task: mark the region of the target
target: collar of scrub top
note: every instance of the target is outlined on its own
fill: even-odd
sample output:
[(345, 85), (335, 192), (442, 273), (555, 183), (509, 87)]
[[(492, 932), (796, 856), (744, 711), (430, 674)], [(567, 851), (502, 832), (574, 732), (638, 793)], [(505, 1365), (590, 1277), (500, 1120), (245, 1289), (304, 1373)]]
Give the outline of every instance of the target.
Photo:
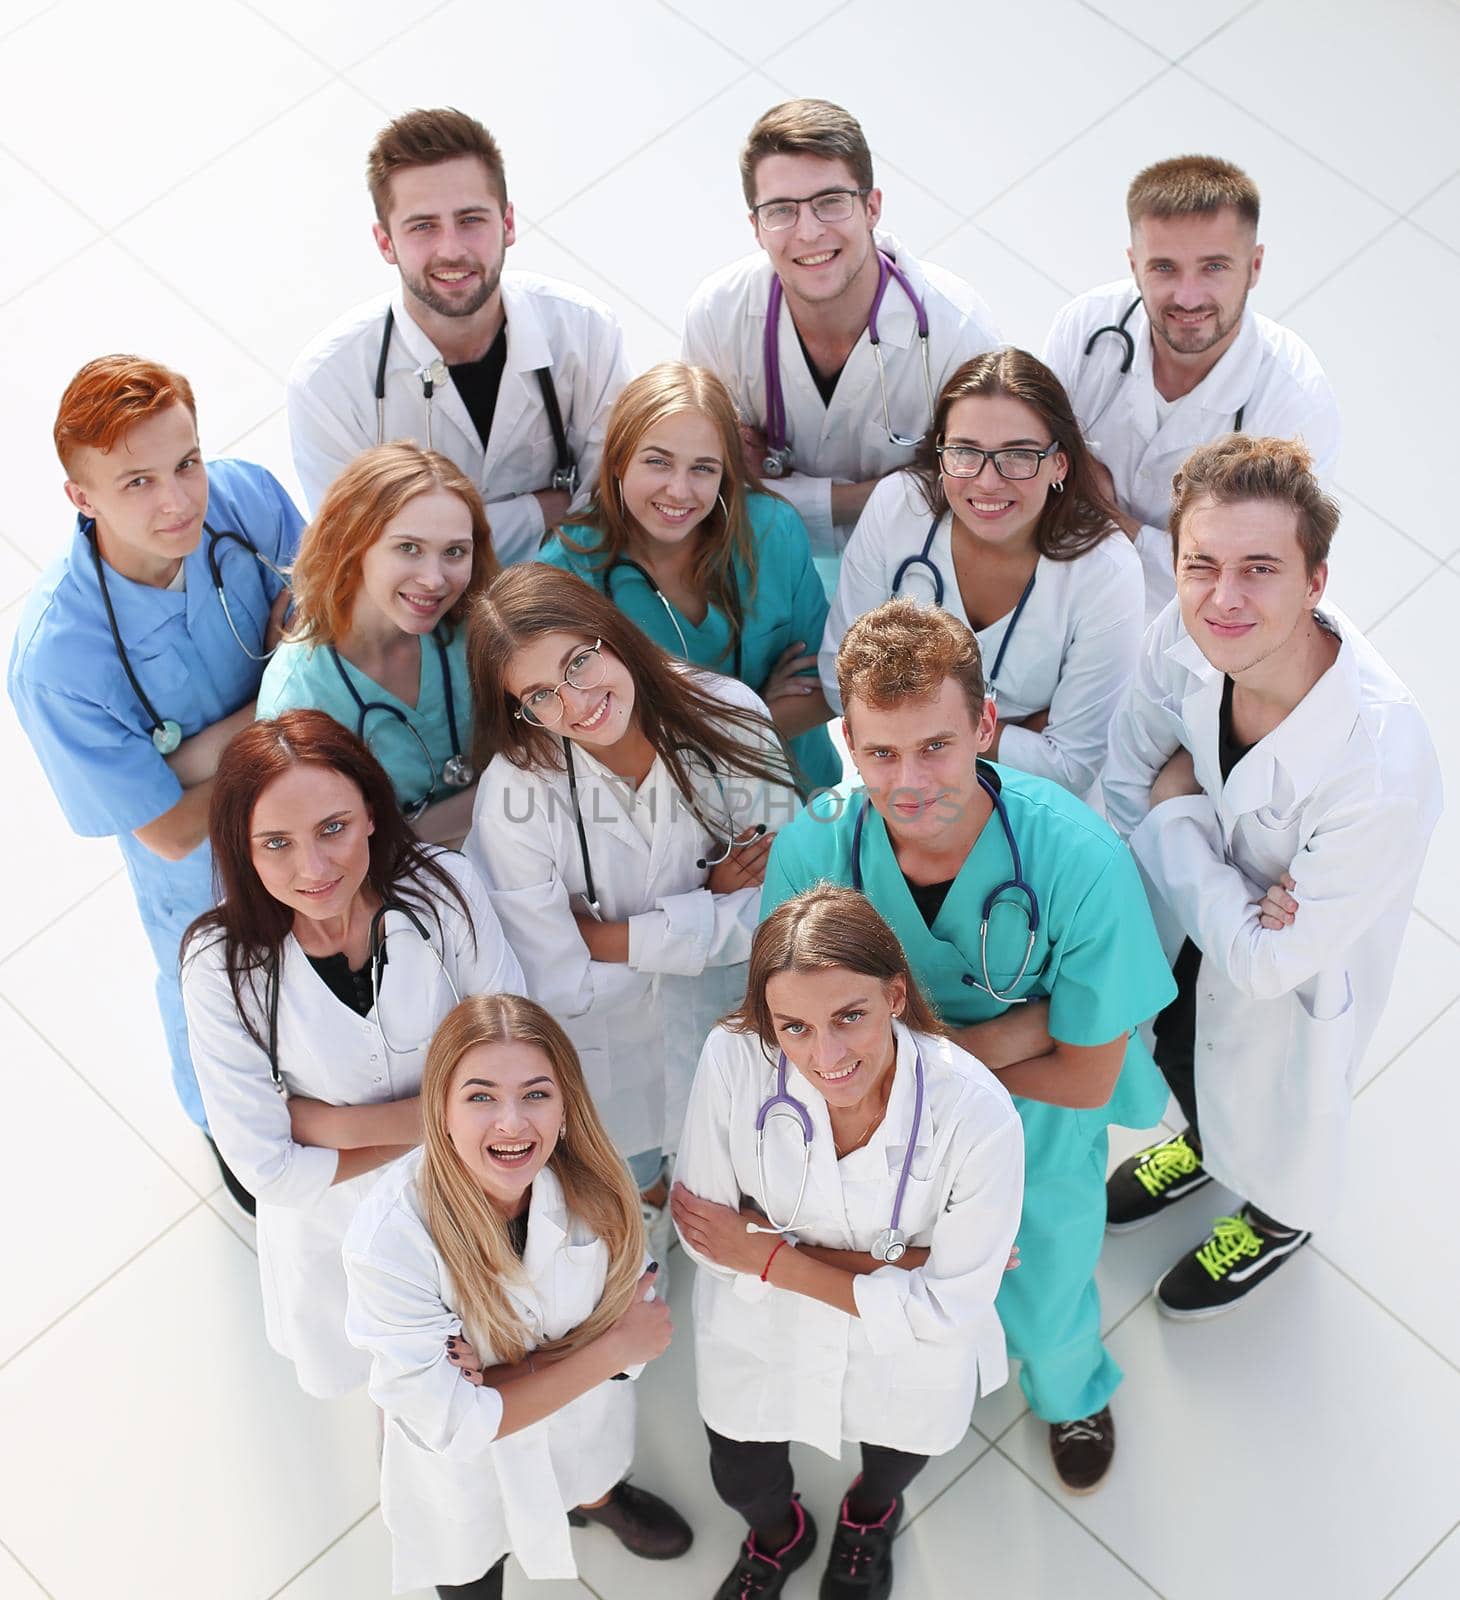
[[(877, 317), (889, 283), (895, 279), (914, 311), (930, 420), (935, 413), (935, 399), (931, 377), (929, 323), (926, 307), (908, 276), (888, 252), (877, 247), (879, 279), (867, 323), (867, 333), (877, 367), (885, 432), (891, 445), (911, 449), (921, 442), (921, 435), (912, 439), (892, 431), (885, 381), (885, 368)], [(779, 360), (779, 322), (784, 290), (778, 274), (772, 274), (768, 297), (763, 342), (767, 453), (762, 466), (766, 477), (783, 477), (792, 469), (792, 453), (788, 438), (785, 402)]]
[[(182, 742), (181, 725), (174, 719), (162, 716), (146, 692), (130, 660), (118, 619), (95, 529), (95, 519), (84, 519), (79, 527), (89, 549), (100, 594), (118, 660), (150, 726), (149, 735), (154, 748), (164, 757), (173, 754)], [(254, 661), (267, 660), (272, 651), (259, 655), (249, 647), (240, 633), (231, 612), (222, 580), (219, 546), (234, 542), (254, 556), (260, 564), (275, 574), (288, 587), (288, 577), (276, 564), (262, 554), (247, 535), (235, 530), (215, 530), (205, 521), (203, 526), (209, 574), (225, 620), (240, 649)]]
[[(815, 1128), (810, 1108), (788, 1091), (789, 1064), (784, 1051), (778, 1053), (774, 1091), (759, 1107), (755, 1120), (757, 1176), (767, 1227), (747, 1222), (747, 1233), (785, 1233), (795, 1231), (807, 1187)], [(795, 1205), (787, 1222), (779, 1223), (772, 1214), (764, 1164), (764, 1135), (767, 1124), (778, 1116), (797, 1121), (802, 1138), (802, 1167)], [(906, 1251), (907, 1239), (900, 1226), (902, 1205), (914, 1158), (922, 1140), (925, 1093), (925, 1072), (920, 1048), (911, 1040), (914, 1053), (914, 1104), (888, 1228), (878, 1234), (870, 1252), (877, 1261), (895, 1263)], [(899, 1071), (904, 1030), (899, 1030), (894, 1021), (894, 1077), (883, 1127), (894, 1114), (894, 1102), (902, 1075)]]
[[(656, 580), (646, 568), (630, 557), (620, 555), (613, 558), (601, 572), (601, 586), (606, 597), (614, 601), (613, 578), (616, 571), (626, 569), (638, 574), (662, 606), (674, 629), (680, 644), (682, 659), (693, 665), (684, 631), (677, 614)], [(743, 680), (743, 612), (739, 579), (732, 561), (728, 569), (733, 606), (741, 621), (739, 626), (733, 626), (733, 664), (730, 676), (738, 680)]]
[(447, 648), (440, 624), (431, 631), (442, 678), (444, 702), (452, 751), (439, 772), (424, 740), (407, 715), (397, 706), (385, 701), (364, 699), (350, 677), (336, 647), (332, 644), (325, 647), (357, 709), (357, 735), (369, 745), (366, 729), (370, 713), (379, 713), (396, 719), (414, 739), (425, 762), (430, 778), (426, 793), (420, 800), (406, 804), (402, 809), (408, 820), (414, 820), (424, 812), (439, 781), (453, 788), (463, 788), (474, 782), (475, 770), (462, 752), (455, 712), (454, 693)]
[[(387, 895), (372, 916), (369, 929), (369, 962), (372, 996), (371, 1018), (387, 1055), (401, 1055), (420, 1049), (430, 1036), (413, 1044), (396, 1043), (387, 1033), (380, 1001), (380, 982), (387, 957), (388, 930), (384, 929), (384, 919), (388, 913), (397, 913), (407, 919), (434, 959), (450, 991), (454, 1004), (459, 1004), (461, 997), (441, 954), (437, 951), (424, 921), (414, 909), (393, 895)], [(273, 1086), (280, 1095), (287, 1094), (279, 1063), (279, 1033), (278, 1018), (282, 978), (280, 953), (275, 951), (266, 971), (267, 1053)]]
[[(961, 979), (965, 985), (981, 989), (992, 998), (1003, 1003), (1025, 1003), (1029, 997), (1014, 994), (1028, 971), (1040, 924), (1040, 907), (1036, 892), (1024, 876), (1021, 855), (1003, 798), (995, 782), (985, 775), (980, 762), (976, 780), (989, 798), (1004, 834), (1012, 865), (1012, 876), (996, 884), (985, 897), (981, 908), (979, 942), (982, 981), (966, 972)], [(1004, 992), (995, 988), (989, 973), (987, 946), (990, 919), (996, 904), (1007, 900), (1010, 904), (1014, 895), (1023, 896), (1028, 931), (1025, 952), (1018, 972)], [(851, 846), (851, 888), (865, 894), (861, 864), (861, 847), (865, 822), (872, 804), (864, 793), (854, 825)]]

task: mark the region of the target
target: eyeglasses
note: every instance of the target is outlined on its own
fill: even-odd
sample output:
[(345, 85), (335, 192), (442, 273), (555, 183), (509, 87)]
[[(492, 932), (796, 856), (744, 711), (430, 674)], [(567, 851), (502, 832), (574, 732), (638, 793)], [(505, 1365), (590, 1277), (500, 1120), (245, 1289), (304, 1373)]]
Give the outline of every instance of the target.
[(516, 718), (538, 727), (552, 727), (561, 722), (566, 712), (561, 697), (561, 689), (566, 685), (582, 691), (594, 688), (603, 681), (606, 669), (601, 652), (601, 639), (596, 639), (593, 645), (580, 651), (568, 662), (563, 680), (556, 687), (540, 689), (525, 697), (515, 714)]
[(943, 473), (952, 478), (973, 478), (978, 476), (987, 460), (991, 460), (998, 474), (1011, 482), (1036, 478), (1044, 459), (1062, 447), (1056, 439), (1041, 450), (1022, 448), (1007, 448), (988, 452), (972, 446), (940, 444), (936, 447)]
[(796, 224), (801, 206), (808, 205), (818, 221), (829, 223), (847, 221), (854, 213), (856, 201), (871, 192), (868, 188), (827, 190), (804, 200), (778, 199), (752, 207), (752, 213), (764, 231), (785, 231)]

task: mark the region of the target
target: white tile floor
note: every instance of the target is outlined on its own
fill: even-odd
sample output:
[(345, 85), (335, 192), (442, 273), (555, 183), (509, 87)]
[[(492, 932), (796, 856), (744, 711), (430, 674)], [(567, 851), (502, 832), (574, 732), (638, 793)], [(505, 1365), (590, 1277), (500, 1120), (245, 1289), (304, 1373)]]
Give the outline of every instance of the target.
[[(1248, 165), (1266, 192), (1268, 267), (1258, 301), (1310, 339), (1337, 385), (1347, 428), (1334, 589), (1428, 707), (1455, 802), (1432, 851), (1396, 989), (1357, 1100), (1351, 1201), (1342, 1220), (1254, 1305), (1203, 1329), (1163, 1323), (1146, 1291), (1222, 1200), (1110, 1246), (1100, 1273), (1112, 1343), (1126, 1369), (1116, 1470), (1099, 1495), (1070, 1501), (1053, 1484), (1042, 1436), (1012, 1388), (982, 1404), (966, 1443), (918, 1482), (899, 1558), (900, 1596), (1123, 1597), (1447, 1600), (1460, 1593), (1460, 1262), (1448, 1138), (1460, 1118), (1460, 705), (1447, 649), (1460, 609), (1460, 541), (1451, 478), (1460, 262), (1460, 7), (1452, 0), (1210, 0), (1045, 0), (1044, 4), (645, 0), (488, 8), (467, 0), (10, 1), (0, 21), (0, 428), (11, 441), (0, 521), (0, 645), (7, 653), (21, 597), (69, 525), (48, 436), (58, 391), (82, 359), (112, 348), (147, 350), (193, 376), (208, 449), (258, 458), (292, 483), (280, 400), (289, 357), (332, 311), (384, 284), (359, 173), (370, 132), (405, 106), (456, 100), (503, 138), (522, 223), (514, 261), (581, 281), (621, 310), (636, 365), (674, 353), (683, 300), (699, 277), (748, 244), (734, 167), (738, 141), (759, 110), (790, 93), (823, 93), (860, 113), (878, 155), (888, 223), (909, 245), (975, 280), (1014, 340), (1035, 346), (1063, 298), (1122, 270), (1124, 184), (1138, 165), (1183, 149), (1214, 149)], [(389, 1589), (368, 1403), (308, 1401), (263, 1342), (249, 1232), (219, 1199), (213, 1167), (171, 1100), (139, 928), (111, 845), (71, 838), (6, 707), (0, 733), (13, 836), (0, 955), (0, 1050), (12, 1138), (1, 1169), (0, 1598), (383, 1600)], [(668, 1571), (632, 1564), (602, 1536), (581, 1537), (581, 1582), (534, 1588), (546, 1600), (707, 1595), (737, 1536), (712, 1496), (692, 1406), (689, 1340), (684, 1338), (645, 1380), (640, 1475), (684, 1504), (701, 1535), (692, 1556)], [(808, 1501), (829, 1514), (846, 1470), (806, 1458)], [(672, 1293), (686, 1323), (688, 1278), (678, 1271)]]

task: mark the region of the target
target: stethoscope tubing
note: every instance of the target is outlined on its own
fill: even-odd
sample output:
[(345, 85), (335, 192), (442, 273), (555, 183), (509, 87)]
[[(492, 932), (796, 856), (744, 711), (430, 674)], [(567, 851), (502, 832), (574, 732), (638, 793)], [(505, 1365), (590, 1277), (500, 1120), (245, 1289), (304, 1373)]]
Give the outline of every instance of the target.
[[(1118, 322), (1097, 328), (1088, 338), (1084, 347), (1084, 356), (1088, 359), (1101, 337), (1114, 335), (1123, 343), (1123, 354), (1117, 374), (1122, 378), (1131, 372), (1136, 353), (1136, 342), (1128, 327), (1128, 323), (1142, 302), (1139, 295), (1125, 310)], [(1084, 431), (1088, 437), (1103, 418), (1119, 389), (1118, 385), (1110, 398)], [(1245, 414), (1245, 403), (1235, 412), (1232, 432), (1242, 432)]]
[[(602, 571), (601, 583), (606, 599), (615, 600), (612, 584), (614, 572), (625, 568), (637, 574), (649, 588), (665, 611), (679, 641), (682, 658), (689, 663), (691, 659), (687, 639), (677, 613), (652, 574), (640, 563), (625, 555), (618, 555)], [(731, 677), (743, 680), (743, 620), (740, 626), (734, 630)], [(738, 577), (732, 564), (728, 570), (737, 611), (741, 609)]]

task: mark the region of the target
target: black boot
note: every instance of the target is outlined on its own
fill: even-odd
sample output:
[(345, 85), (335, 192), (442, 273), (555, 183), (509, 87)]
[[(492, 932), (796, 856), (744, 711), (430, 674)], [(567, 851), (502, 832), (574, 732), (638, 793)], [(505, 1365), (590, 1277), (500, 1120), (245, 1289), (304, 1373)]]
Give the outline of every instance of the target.
[(649, 1560), (669, 1560), (683, 1555), (692, 1545), (693, 1533), (685, 1519), (661, 1498), (621, 1480), (602, 1504), (593, 1508), (581, 1507), (568, 1513), (569, 1524), (578, 1528), (592, 1522), (610, 1530), (630, 1552)]

